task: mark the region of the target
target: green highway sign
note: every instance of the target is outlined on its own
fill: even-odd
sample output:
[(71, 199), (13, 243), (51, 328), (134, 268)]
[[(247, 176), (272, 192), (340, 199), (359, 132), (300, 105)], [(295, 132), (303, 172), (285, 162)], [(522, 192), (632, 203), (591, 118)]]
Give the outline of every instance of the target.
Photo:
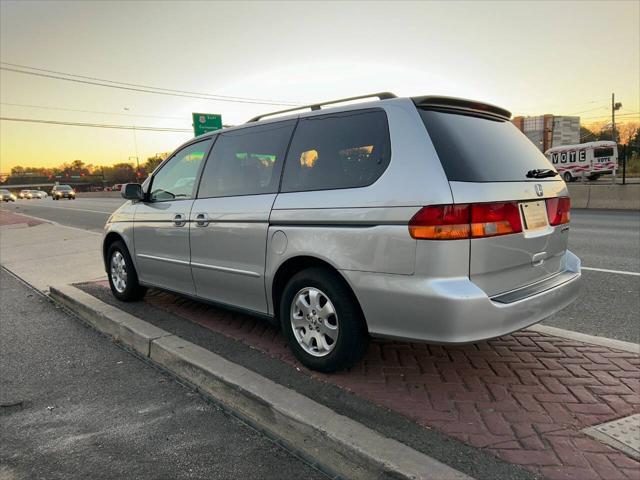
[(205, 133), (221, 129), (222, 127), (222, 122), (221, 115), (217, 114), (193, 113), (192, 115), (194, 131), (194, 135), (197, 137)]

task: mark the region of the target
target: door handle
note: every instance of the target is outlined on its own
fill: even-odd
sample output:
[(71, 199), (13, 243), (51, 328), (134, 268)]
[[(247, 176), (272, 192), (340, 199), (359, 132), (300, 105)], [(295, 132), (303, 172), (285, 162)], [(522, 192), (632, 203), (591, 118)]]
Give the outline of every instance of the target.
[(184, 226), (186, 223), (186, 221), (184, 215), (180, 214), (176, 214), (173, 219), (173, 222), (175, 226), (180, 227)]
[(210, 222), (209, 221), (206, 214), (202, 213), (198, 213), (195, 218), (197, 228), (198, 227), (204, 227), (208, 226)]

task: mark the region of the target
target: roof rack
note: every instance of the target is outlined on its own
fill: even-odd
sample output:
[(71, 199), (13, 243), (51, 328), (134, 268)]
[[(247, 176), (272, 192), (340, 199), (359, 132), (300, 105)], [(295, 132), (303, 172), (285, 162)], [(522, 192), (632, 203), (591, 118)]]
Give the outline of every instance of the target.
[(307, 105), (297, 107), (264, 114), (253, 117), (247, 123), (258, 121), (266, 117), (305, 109), (320, 110), (322, 106), (324, 106), (356, 100), (370, 98), (378, 98), (379, 100), (383, 100), (397, 98), (395, 94), (388, 92), (381, 92), (372, 94), (357, 96), (335, 100)]
[(419, 107), (432, 107), (442, 109), (460, 110), (465, 111), (479, 113), (496, 117), (508, 120), (511, 118), (511, 112), (505, 109), (489, 104), (481, 102), (453, 97), (437, 96), (423, 96), (419, 97), (412, 97), (414, 104)]

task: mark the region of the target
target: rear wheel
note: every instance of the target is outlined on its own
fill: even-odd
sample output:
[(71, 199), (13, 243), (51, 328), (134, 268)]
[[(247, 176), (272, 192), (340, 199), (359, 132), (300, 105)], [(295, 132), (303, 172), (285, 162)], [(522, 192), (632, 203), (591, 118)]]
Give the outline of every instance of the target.
[(133, 301), (141, 299), (146, 292), (146, 288), (140, 285), (138, 280), (137, 273), (127, 249), (121, 241), (115, 241), (109, 247), (107, 255), (108, 265), (108, 278), (111, 290), (115, 297), (123, 301)]
[(287, 284), (281, 297), (280, 312), (282, 329), (294, 354), (302, 364), (313, 370), (328, 372), (348, 368), (361, 358), (366, 351), (369, 339), (362, 313), (350, 289), (341, 277), (329, 269), (320, 267), (314, 267), (302, 271), (293, 276)]
[(573, 178), (570, 172), (565, 172), (563, 175), (563, 177), (564, 181), (568, 183), (573, 181)]

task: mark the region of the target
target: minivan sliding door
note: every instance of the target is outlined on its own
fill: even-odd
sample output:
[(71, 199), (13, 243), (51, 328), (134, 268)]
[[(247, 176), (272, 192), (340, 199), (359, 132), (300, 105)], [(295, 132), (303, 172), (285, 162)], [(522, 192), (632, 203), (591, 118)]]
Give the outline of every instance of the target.
[(284, 157), (296, 120), (291, 120), (246, 127), (219, 134), (202, 174), (197, 197), (191, 210), (190, 221), (191, 267), (197, 295), (207, 299), (252, 310), (258, 312), (267, 313), (264, 279), (267, 235), (271, 208), (277, 194)]

